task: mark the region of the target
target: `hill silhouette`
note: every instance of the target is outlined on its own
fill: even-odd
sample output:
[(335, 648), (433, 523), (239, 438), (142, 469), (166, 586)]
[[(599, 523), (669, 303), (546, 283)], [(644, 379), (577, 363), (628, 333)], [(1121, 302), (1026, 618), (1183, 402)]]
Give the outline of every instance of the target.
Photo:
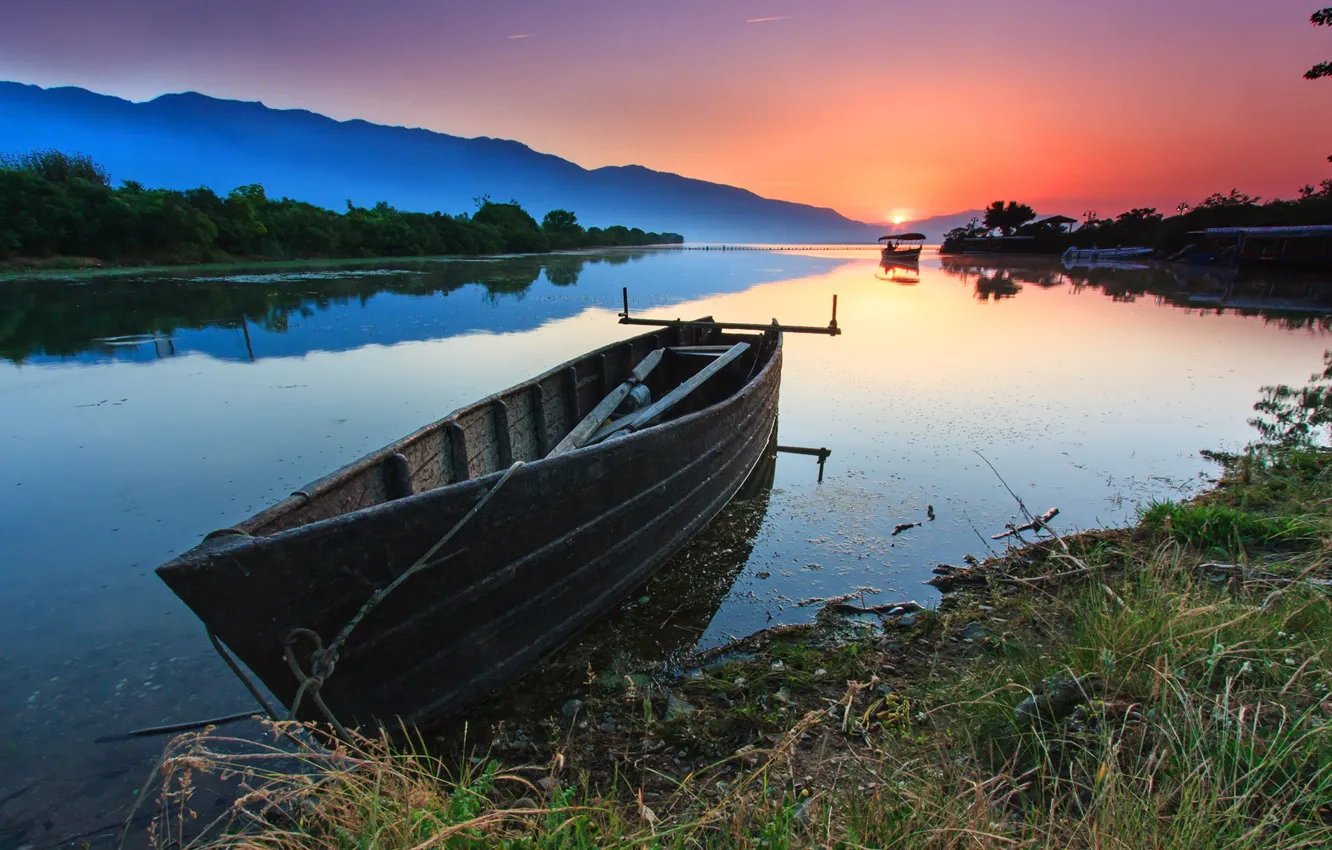
[(407, 211), (471, 212), (475, 198), (514, 199), (539, 215), (552, 208), (574, 209), (583, 223), (597, 227), (630, 220), (643, 229), (682, 232), (692, 241), (809, 242), (874, 241), (883, 227), (851, 220), (830, 209), (767, 199), (742, 189), (630, 165), (590, 169), (512, 141), (489, 138), (463, 138), (426, 130), (378, 125), (361, 120), (339, 121), (305, 110), (274, 110), (260, 103), (218, 99), (197, 93), (169, 94), (140, 104), (78, 88), (50, 88), (0, 81), (0, 151), (12, 153), (39, 148), (81, 151), (106, 166), (114, 179), (178, 189), (207, 186), (221, 192), (246, 184), (262, 183), (272, 197), (285, 196), (337, 209), (349, 201), (362, 206), (384, 201)]

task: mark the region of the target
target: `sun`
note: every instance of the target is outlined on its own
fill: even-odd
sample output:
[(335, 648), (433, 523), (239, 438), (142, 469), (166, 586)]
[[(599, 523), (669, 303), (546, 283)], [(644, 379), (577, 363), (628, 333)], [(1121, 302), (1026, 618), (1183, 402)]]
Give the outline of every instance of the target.
[(895, 225), (899, 225), (904, 224), (906, 220), (905, 216), (899, 215), (894, 215), (891, 222)]

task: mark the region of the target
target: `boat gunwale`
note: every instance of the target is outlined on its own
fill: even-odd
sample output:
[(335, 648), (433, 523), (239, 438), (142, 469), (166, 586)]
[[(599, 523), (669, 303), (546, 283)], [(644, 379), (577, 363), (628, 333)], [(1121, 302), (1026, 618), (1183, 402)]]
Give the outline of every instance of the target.
[[(260, 541), (280, 541), (294, 535), (379, 510), (391, 510), (410, 500), (489, 487), (508, 470), (502, 469), (483, 475), (429, 489), (400, 498), (388, 500), (268, 534), (252, 534), (251, 530), (260, 529), (286, 514), (379, 464), (413, 441), (458, 419), (463, 414), (499, 401), (505, 396), (535, 385), (585, 360), (605, 353), (634, 340), (661, 334), (667, 327), (616, 341), (565, 361), (538, 375), (464, 406), (304, 486), (278, 502), (225, 529), (207, 534), (199, 544), (155, 569), (160, 576), (170, 572), (208, 550), (245, 548)], [(544, 457), (524, 462), (524, 466), (584, 457), (593, 452), (605, 450), (609, 445), (650, 438), (670, 427), (691, 422), (748, 395), (774, 366), (783, 348), (783, 334), (778, 330), (774, 347), (760, 370), (749, 376), (735, 392), (701, 409), (604, 442), (581, 447), (554, 457)], [(766, 332), (734, 335), (762, 338)]]

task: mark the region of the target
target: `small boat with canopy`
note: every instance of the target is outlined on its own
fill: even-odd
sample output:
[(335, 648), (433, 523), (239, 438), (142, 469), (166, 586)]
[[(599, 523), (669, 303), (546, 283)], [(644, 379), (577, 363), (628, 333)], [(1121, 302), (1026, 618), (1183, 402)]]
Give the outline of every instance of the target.
[(920, 233), (887, 234), (878, 240), (882, 247), (882, 255), (885, 260), (915, 260), (920, 257), (926, 236)]

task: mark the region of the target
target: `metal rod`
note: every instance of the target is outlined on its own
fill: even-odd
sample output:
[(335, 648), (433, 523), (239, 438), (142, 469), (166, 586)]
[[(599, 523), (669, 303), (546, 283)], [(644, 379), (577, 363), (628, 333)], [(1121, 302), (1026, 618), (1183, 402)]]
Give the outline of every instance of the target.
[(94, 743), (99, 744), (125, 741), (140, 737), (146, 737), (192, 731), (210, 726), (217, 726), (258, 717), (260, 712), (251, 710), (249, 711), (203, 720), (179, 723), (133, 730), (123, 734), (106, 736), (95, 739)]
[(783, 446), (778, 445), (776, 449), (777, 453), (785, 453), (816, 457), (818, 461), (819, 470), (817, 483), (821, 484), (823, 482), (826, 462), (831, 455), (831, 451), (826, 448), (811, 448), (805, 447)]
[(817, 327), (774, 324), (719, 322), (708, 322), (672, 320), (643, 319), (622, 317), (619, 324), (667, 327), (696, 327), (761, 331), (776, 330), (789, 333), (804, 333), (836, 336), (842, 333), (840, 329), (835, 327)]
[(781, 332), (819, 334), (836, 336), (842, 333), (836, 322), (837, 304), (837, 294), (833, 295), (833, 308), (831, 321), (827, 327), (783, 325), (774, 320), (771, 324), (718, 322), (714, 321), (698, 321), (643, 319), (630, 317), (627, 286), (622, 288), (623, 310), (619, 315), (621, 324), (662, 327), (691, 327), (766, 331), (775, 329)]

